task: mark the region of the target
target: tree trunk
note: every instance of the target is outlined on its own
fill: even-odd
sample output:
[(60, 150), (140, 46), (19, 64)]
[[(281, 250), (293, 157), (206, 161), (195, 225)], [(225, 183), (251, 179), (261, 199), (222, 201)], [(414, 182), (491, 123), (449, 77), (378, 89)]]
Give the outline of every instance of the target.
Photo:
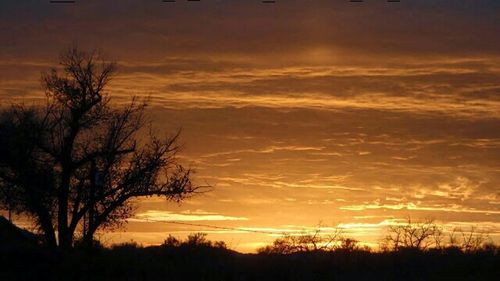
[(93, 237), (94, 233), (90, 233), (89, 231), (86, 232), (83, 238), (83, 243), (87, 249), (88, 247), (89, 249), (93, 247)]
[(50, 217), (49, 217), (42, 215), (43, 216), (39, 216), (40, 222), (41, 227), (44, 233), (45, 242), (46, 242), (48, 247), (53, 249), (57, 248), (57, 244), (55, 232), (51, 222)]
[(71, 236), (69, 232), (68, 223), (68, 195), (70, 178), (69, 174), (67, 170), (63, 168), (62, 175), (62, 179), (60, 188), (58, 196), (58, 237), (59, 247), (63, 249), (69, 249), (72, 245)]

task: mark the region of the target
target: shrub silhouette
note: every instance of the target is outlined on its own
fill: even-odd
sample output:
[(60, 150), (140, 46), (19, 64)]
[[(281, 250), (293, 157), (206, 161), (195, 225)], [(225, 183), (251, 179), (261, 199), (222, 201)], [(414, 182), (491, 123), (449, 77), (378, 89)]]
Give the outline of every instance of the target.
[(212, 248), (227, 249), (227, 244), (223, 241), (211, 241), (207, 239), (207, 234), (199, 232), (197, 233), (193, 233), (188, 235), (188, 236), (185, 240), (181, 240), (171, 235), (167, 237), (161, 246), (164, 247), (176, 248), (177, 247), (207, 247)]

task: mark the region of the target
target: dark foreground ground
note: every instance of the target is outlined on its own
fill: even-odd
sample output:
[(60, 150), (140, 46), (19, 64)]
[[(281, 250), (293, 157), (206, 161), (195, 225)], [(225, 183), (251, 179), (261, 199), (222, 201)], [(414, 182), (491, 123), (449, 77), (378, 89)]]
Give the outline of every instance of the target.
[(485, 250), (471, 254), (466, 254), (456, 250), (421, 252), (411, 250), (383, 253), (372, 253), (360, 251), (315, 252), (284, 255), (243, 254), (220, 248), (198, 246), (137, 248), (132, 246), (124, 246), (111, 249), (75, 250), (68, 254), (52, 253), (40, 247), (2, 247), (0, 257), (0, 280), (139, 280), (212, 280), (216, 281), (231, 280), (368, 280), (500, 280), (500, 259), (498, 250)]

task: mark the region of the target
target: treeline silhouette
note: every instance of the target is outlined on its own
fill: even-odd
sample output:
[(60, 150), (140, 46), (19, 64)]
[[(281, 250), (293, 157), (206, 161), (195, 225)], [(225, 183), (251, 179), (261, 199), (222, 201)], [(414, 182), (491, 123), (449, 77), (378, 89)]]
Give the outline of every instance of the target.
[[(472, 226), (468, 229), (464, 229), (457, 227), (446, 231), (444, 226), (436, 223), (434, 219), (429, 218), (419, 221), (415, 221), (408, 217), (405, 222), (396, 221), (387, 226), (387, 234), (381, 242), (379, 246), (382, 251), (393, 251), (413, 249), (414, 250), (424, 251), (432, 248), (433, 250), (454, 249), (466, 252), (474, 252), (485, 248), (496, 247), (489, 236), (488, 231)], [(289, 232), (277, 239), (270, 245), (258, 249), (257, 253), (274, 254), (287, 254), (300, 252), (323, 251), (328, 252), (341, 250), (342, 251), (351, 251), (355, 250), (372, 251), (368, 246), (362, 244), (357, 240), (353, 238), (345, 236), (342, 228), (334, 228), (327, 233), (322, 233), (322, 228), (320, 224), (314, 231), (290, 234)]]
[[(447, 246), (423, 248), (413, 247), (393, 247), (375, 251), (365, 247), (353, 247), (353, 242), (345, 242), (333, 247), (324, 248), (302, 245), (300, 250), (285, 252), (261, 251), (256, 254), (244, 254), (228, 249), (223, 241), (209, 241), (204, 233), (194, 233), (183, 240), (172, 236), (167, 237), (162, 245), (145, 247), (132, 242), (105, 247), (96, 242), (92, 248), (76, 243), (72, 251), (50, 250), (42, 244), (29, 242), (23, 243), (20, 234), (2, 235), (0, 243), (0, 280), (192, 280), (312, 280), (497, 280), (500, 275), (500, 248), (492, 243), (482, 243), (478, 248), (468, 249), (457, 246)], [(282, 236), (278, 244), (282, 245), (292, 236)], [(304, 237), (295, 239), (296, 247), (299, 240), (306, 244)], [(0, 233), (6, 233), (5, 227)]]

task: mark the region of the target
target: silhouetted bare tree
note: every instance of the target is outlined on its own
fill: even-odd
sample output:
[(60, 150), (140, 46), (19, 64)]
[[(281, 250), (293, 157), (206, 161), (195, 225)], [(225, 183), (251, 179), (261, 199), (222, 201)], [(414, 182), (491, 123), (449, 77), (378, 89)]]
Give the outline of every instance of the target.
[(465, 252), (472, 252), (477, 251), (483, 248), (487, 244), (489, 236), (487, 232), (483, 230), (481, 230), (474, 226), (471, 226), (469, 230), (464, 230), (460, 228), (454, 228), (449, 234), (449, 242), (448, 246), (458, 248)]
[(0, 114), (0, 205), (31, 216), (39, 226), (49, 246), (65, 248), (72, 247), (76, 233), (80, 233), (85, 241), (92, 241), (95, 232), (99, 229), (115, 226), (131, 215), (132, 208), (131, 199), (146, 196), (163, 196), (169, 200), (181, 200), (197, 191), (190, 178), (191, 172), (177, 163), (175, 156), (179, 149), (176, 143), (178, 133), (164, 138), (159, 138), (150, 133), (144, 139), (137, 134), (146, 125), (144, 114), (146, 104), (135, 99), (123, 108), (111, 107), (109, 95), (104, 91), (115, 70), (115, 64), (105, 61), (95, 52), (83, 52), (74, 47), (62, 53), (60, 67), (42, 75), (42, 84), (48, 99), (44, 107), (29, 107), (22, 105), (15, 105)]
[(423, 250), (433, 246), (439, 246), (441, 243), (443, 234), (442, 227), (438, 226), (431, 218), (421, 222), (412, 222), (411, 218), (408, 216), (406, 223), (393, 225), (389, 225), (388, 234), (385, 238), (383, 243), (385, 248), (390, 248), (396, 250), (403, 248), (411, 248)]
[(227, 249), (227, 244), (223, 241), (212, 241), (207, 239), (207, 233), (197, 232), (199, 233), (193, 233), (189, 234), (185, 240), (181, 240), (171, 235), (168, 236), (164, 241), (164, 243), (160, 246), (165, 247), (203, 247), (212, 248)]
[(273, 254), (287, 254), (299, 252), (324, 251), (332, 251), (340, 248), (344, 245), (342, 241), (346, 240), (352, 247), (356, 242), (355, 240), (342, 237), (342, 232), (340, 228), (335, 229), (332, 233), (326, 234), (321, 233), (321, 226), (318, 226), (313, 232), (304, 232), (297, 234), (292, 234), (286, 233), (282, 236), (274, 240), (272, 245), (269, 245), (262, 248), (258, 249), (258, 253)]

